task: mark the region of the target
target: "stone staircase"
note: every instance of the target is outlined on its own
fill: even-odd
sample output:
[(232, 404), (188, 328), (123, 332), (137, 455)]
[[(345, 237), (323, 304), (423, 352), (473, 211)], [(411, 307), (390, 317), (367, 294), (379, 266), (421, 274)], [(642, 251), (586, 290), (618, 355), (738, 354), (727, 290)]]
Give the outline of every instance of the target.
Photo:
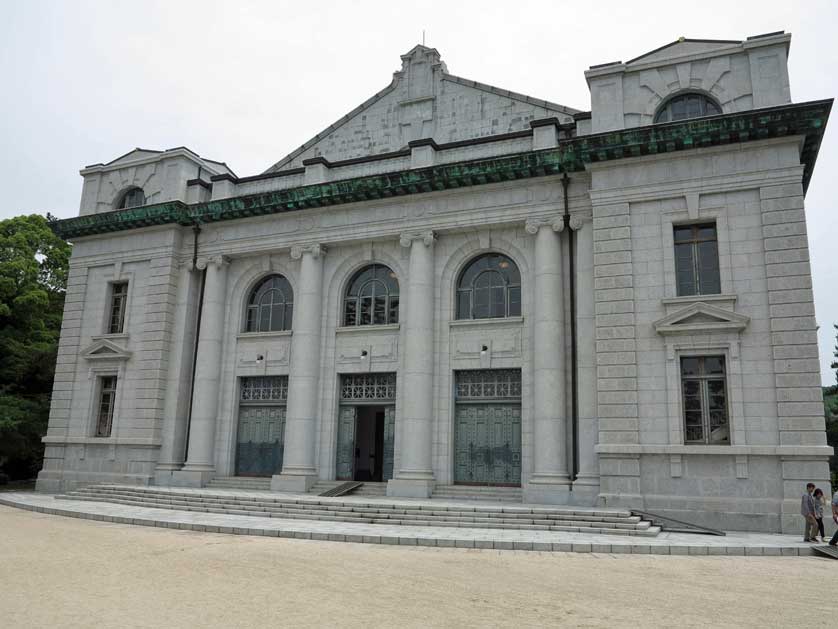
[(231, 489), (255, 491), (270, 491), (271, 479), (263, 477), (216, 477), (209, 482), (208, 487), (214, 489)]
[[(346, 495), (354, 497), (386, 497), (386, 492), (387, 482), (368, 482), (364, 481), (363, 485)], [(346, 481), (327, 481), (319, 480), (308, 493), (310, 495), (319, 495), (326, 491), (344, 483)]]
[(248, 516), (390, 525), (557, 531), (656, 537), (661, 529), (625, 510), (589, 509), (570, 507), (547, 507), (515, 505), (475, 505), (426, 501), (389, 501), (381, 499), (325, 498), (302, 494), (297, 496), (287, 495), (268, 496), (243, 492), (233, 494), (228, 491), (213, 492), (211, 487), (199, 490), (111, 485), (91, 485), (56, 498), (110, 503), (140, 507)]
[(457, 501), (464, 500), (478, 500), (496, 502), (522, 503), (523, 499), (522, 489), (519, 487), (500, 487), (465, 485), (437, 485), (432, 495), (433, 499), (453, 500)]

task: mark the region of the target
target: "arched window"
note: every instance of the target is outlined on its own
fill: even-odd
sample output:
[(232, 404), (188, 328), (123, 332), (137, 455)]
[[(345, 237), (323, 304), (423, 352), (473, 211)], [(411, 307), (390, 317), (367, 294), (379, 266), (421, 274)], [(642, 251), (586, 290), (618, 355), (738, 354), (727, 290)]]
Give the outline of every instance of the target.
[(143, 190), (138, 187), (133, 187), (124, 192), (118, 204), (117, 209), (127, 209), (142, 206), (146, 204), (146, 199)]
[(398, 323), (399, 307), (399, 285), (396, 275), (389, 267), (379, 264), (373, 264), (363, 268), (355, 274), (349, 283), (344, 299), (343, 326), (389, 324)]
[(287, 279), (281, 275), (272, 275), (261, 281), (253, 290), (248, 301), (245, 332), (264, 332), (290, 330), (292, 325), (293, 303), (293, 291)]
[(520, 274), (516, 264), (507, 256), (496, 253), (488, 253), (473, 259), (465, 268), (460, 275), (457, 286), (456, 319), (477, 319), (521, 316), (521, 289)]
[(685, 93), (676, 95), (665, 102), (655, 116), (654, 123), (672, 122), (692, 118), (721, 114), (721, 109), (718, 104), (706, 95), (698, 93)]

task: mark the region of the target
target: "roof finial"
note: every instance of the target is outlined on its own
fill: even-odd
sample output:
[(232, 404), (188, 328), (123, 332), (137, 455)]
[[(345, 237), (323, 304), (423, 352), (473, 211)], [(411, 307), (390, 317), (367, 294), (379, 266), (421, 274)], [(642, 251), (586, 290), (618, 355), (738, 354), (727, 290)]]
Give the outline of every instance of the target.
[(425, 46), (425, 31), (423, 28), (422, 33), (422, 45)]

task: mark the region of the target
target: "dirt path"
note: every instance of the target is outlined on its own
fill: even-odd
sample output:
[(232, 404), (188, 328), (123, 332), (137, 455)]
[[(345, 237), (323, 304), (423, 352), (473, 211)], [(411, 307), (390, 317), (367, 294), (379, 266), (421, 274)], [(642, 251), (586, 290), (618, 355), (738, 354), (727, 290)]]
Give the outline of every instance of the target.
[(828, 559), (756, 557), (685, 557), (543, 553), (396, 547), (210, 534), (110, 524), (50, 516), (0, 506), (0, 623), (7, 627), (241, 627), (318, 626), (365, 627), (608, 626), (757, 627), (800, 626), (801, 618), (822, 619), (838, 613), (831, 591), (838, 573), (838, 563)]

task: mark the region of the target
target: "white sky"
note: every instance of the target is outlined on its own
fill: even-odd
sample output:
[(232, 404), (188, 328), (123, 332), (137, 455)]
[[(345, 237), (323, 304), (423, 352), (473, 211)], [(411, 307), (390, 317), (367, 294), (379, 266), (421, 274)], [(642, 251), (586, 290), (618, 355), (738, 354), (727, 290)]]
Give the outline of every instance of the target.
[[(385, 86), (400, 66), (399, 56), (420, 42), (424, 28), (427, 45), (438, 48), (451, 73), (584, 110), (591, 108), (583, 71), (592, 64), (629, 59), (681, 37), (733, 40), (782, 29), (793, 34), (789, 66), (793, 101), (800, 102), (838, 96), (838, 3), (806, 1), (596, 2), (457, 1), (437, 2), (289, 2), (114, 0), (63, 2), (0, 0), (0, 190), (4, 190), (0, 218), (37, 212), (69, 217), (77, 215), (82, 181), (77, 171), (86, 164), (108, 161), (137, 146), (159, 150), (184, 145), (203, 156), (227, 162), (239, 176), (257, 174)], [(836, 382), (829, 365), (835, 343), (833, 324), (838, 322), (838, 264), (834, 263), (838, 241), (838, 217), (828, 188), (838, 166), (838, 112), (829, 124), (806, 200), (824, 385)]]

